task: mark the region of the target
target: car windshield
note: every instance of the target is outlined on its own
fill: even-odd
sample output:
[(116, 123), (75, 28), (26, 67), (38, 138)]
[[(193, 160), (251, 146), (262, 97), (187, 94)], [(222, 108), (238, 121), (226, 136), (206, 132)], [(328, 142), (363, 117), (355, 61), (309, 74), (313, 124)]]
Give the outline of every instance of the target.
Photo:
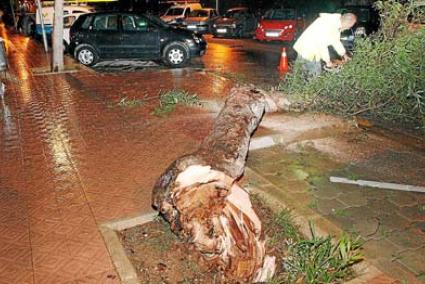
[(224, 15), (224, 17), (229, 18), (233, 18), (241, 16), (243, 13), (243, 11), (241, 10), (231, 10), (227, 11)]
[(165, 16), (178, 16), (183, 14), (184, 10), (183, 8), (171, 8), (166, 12)]
[(284, 20), (295, 19), (295, 11), (290, 9), (281, 9), (277, 10), (270, 10), (265, 13), (264, 18), (264, 19), (269, 20)]
[(208, 11), (206, 10), (196, 10), (192, 11), (189, 15), (189, 17), (208, 17), (209, 15)]

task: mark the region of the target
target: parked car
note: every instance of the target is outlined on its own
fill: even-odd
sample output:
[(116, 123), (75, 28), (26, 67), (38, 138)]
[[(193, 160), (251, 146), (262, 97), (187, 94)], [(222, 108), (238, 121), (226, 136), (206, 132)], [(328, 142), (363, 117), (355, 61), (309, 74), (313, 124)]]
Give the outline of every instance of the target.
[(192, 58), (198, 56), (202, 56), (206, 50), (207, 44), (203, 37), (185, 29), (170, 26), (159, 19), (153, 16), (129, 12), (99, 12), (81, 15), (72, 26), (70, 32), (70, 50), (76, 59), (82, 64), (90, 66), (95, 64), (99, 59), (108, 58), (137, 58), (147, 60), (162, 60), (170, 66), (177, 67), (183, 66)]
[(167, 9), (167, 10), (164, 15), (161, 16), (161, 19), (165, 22), (169, 24), (181, 24), (186, 17), (194, 10), (198, 10), (203, 8), (202, 7), (200, 3), (185, 3), (187, 4), (182, 4), (174, 5)]
[(200, 33), (209, 33), (213, 22), (218, 16), (218, 15), (215, 9), (209, 8), (204, 8), (197, 10), (193, 10), (184, 21), (183, 20), (182, 26), (192, 31), (194, 31)]
[(214, 21), (211, 33), (216, 37), (239, 37), (250, 36), (254, 34), (256, 28), (257, 22), (256, 17), (247, 8), (243, 7), (239, 7), (237, 8), (233, 8), (228, 10), (225, 14)]
[(298, 17), (297, 13), (295, 9), (286, 9), (280, 8), (278, 9), (274, 9), (268, 10), (260, 20), (256, 29), (255, 36), (256, 40), (265, 40), (270, 41), (274, 40), (285, 41), (294, 41), (303, 29), (303, 23), (302, 18)]

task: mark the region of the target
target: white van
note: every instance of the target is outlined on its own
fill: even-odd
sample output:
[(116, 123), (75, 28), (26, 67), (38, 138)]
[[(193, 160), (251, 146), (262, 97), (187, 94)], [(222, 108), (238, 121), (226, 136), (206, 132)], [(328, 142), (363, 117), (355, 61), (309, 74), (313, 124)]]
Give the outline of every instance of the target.
[[(51, 34), (53, 29), (54, 13), (54, 7), (52, 6), (47, 6), (42, 8), (42, 12), (44, 24), (45, 31), (47, 35)], [(63, 14), (64, 16), (72, 14), (80, 15), (84, 13), (87, 13), (94, 12), (94, 8), (89, 6), (64, 5), (63, 10)], [(37, 12), (36, 21), (36, 25), (35, 32), (36, 36), (42, 36), (42, 31), (41, 22), (40, 18)]]
[(164, 15), (160, 16), (162, 20), (167, 23), (172, 24), (183, 22), (183, 21), (193, 10), (197, 10), (202, 9), (202, 7), (200, 3), (187, 3), (185, 4), (173, 5), (166, 11)]

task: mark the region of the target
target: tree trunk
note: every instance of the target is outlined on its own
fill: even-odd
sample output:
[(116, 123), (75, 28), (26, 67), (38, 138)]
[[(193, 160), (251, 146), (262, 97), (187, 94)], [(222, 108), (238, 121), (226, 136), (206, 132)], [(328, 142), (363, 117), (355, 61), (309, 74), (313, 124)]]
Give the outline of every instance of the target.
[(173, 162), (160, 177), (153, 190), (153, 205), (170, 224), (173, 231), (193, 244), (202, 254), (209, 265), (224, 272), (227, 281), (256, 282), (263, 282), (275, 272), (274, 258), (265, 256), (264, 239), (261, 229), (261, 222), (252, 208), (248, 193), (238, 185), (237, 180), (243, 174), (251, 136), (257, 127), (266, 109), (271, 101), (264, 93), (248, 87), (232, 89), (230, 95), (216, 120), (212, 130), (195, 153), (180, 158)]
[(54, 21), (52, 38), (53, 40), (52, 46), (53, 50), (52, 71), (56, 72), (64, 70), (64, 59), (63, 55), (64, 51), (63, 42), (63, 0), (54, 0)]

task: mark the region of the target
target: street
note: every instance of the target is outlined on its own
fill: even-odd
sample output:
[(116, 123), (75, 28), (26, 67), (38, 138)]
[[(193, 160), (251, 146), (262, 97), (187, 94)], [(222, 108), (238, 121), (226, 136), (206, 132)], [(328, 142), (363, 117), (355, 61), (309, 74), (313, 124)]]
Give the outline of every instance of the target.
[[(279, 72), (277, 72), (282, 47), (286, 47), (290, 50), (288, 43), (276, 42), (260, 42), (253, 39), (230, 39), (214, 38), (210, 35), (204, 35), (208, 43), (208, 48), (206, 54), (201, 58), (196, 58), (186, 67), (181, 70), (171, 70), (171, 72), (179, 73), (189, 69), (192, 72), (206, 71), (231, 77), (240, 81), (248, 81), (257, 84), (268, 86), (276, 85), (279, 81)], [(163, 69), (167, 69), (167, 67), (159, 65), (153, 62), (148, 62), (133, 60), (107, 60), (97, 63), (94, 69), (100, 72), (128, 72), (130, 71), (156, 68)], [(293, 52), (288, 52), (291, 61), (295, 56)]]

